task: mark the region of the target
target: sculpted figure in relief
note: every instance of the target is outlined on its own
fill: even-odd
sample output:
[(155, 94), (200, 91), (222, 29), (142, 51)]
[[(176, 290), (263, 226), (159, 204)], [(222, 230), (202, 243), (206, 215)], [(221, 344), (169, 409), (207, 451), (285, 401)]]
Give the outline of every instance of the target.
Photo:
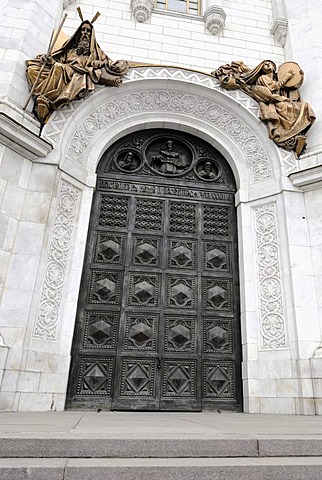
[(212, 171), (212, 167), (211, 162), (207, 161), (206, 161), (202, 167), (198, 172), (199, 176), (206, 179), (207, 180), (211, 180), (215, 178), (216, 176), (216, 174)]
[(124, 157), (124, 158), (119, 160), (118, 163), (118, 164), (122, 169), (127, 170), (135, 170), (137, 167), (138, 166), (135, 159), (133, 152), (129, 151)]
[[(46, 122), (53, 111), (74, 100), (82, 98), (95, 89), (95, 84), (99, 83), (110, 86), (119, 86), (122, 82), (122, 76), (127, 73), (129, 66), (127, 61), (121, 60), (113, 62), (101, 49), (96, 40), (92, 22), (83, 21), (74, 34), (59, 48), (48, 57), (44, 68), (37, 82), (33, 94), (35, 98), (35, 113), (42, 124)], [(31, 88), (34, 84), (47, 56), (39, 54), (35, 59), (26, 61), (27, 69), (27, 77)]]
[(245, 92), (258, 102), (260, 109), (260, 119), (266, 123), (270, 138), (280, 147), (295, 152), (298, 157), (304, 150), (306, 146), (306, 133), (315, 121), (315, 115), (310, 105), (301, 99), (298, 89), (303, 82), (304, 76), (303, 72), (295, 62), (288, 62), (281, 65), (277, 71), (275, 63), (269, 60), (265, 60), (252, 70), (241, 61), (221, 66), (211, 73), (219, 79), (222, 87), (228, 90), (239, 89)]
[(167, 174), (175, 174), (180, 172), (184, 168), (180, 159), (180, 153), (176, 152), (174, 149), (173, 141), (169, 139), (166, 143), (166, 149), (161, 149), (159, 155), (152, 157), (152, 161), (156, 162), (156, 161), (160, 162), (160, 172)]

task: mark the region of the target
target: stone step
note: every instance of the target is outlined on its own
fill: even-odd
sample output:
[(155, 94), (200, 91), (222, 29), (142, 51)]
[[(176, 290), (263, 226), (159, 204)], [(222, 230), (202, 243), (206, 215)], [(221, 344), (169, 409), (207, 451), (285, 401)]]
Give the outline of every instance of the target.
[(158, 439), (136, 438), (100, 438), (95, 434), (95, 438), (88, 436), (80, 438), (75, 438), (60, 436), (48, 438), (48, 436), (38, 437), (22, 436), (21, 435), (0, 437), (0, 458), (133, 458), (190, 458), (253, 457), (305, 457), (322, 456), (322, 436), (284, 436), (275, 437), (239, 438), (232, 435), (219, 438), (191, 438), (187, 439), (177, 438)]
[(287, 457), (271, 457), (269, 458), (171, 458), (99, 459), (24, 459), (18, 458), (0, 459), (0, 480), (152, 480), (269, 480), (322, 480), (322, 457), (297, 457), (293, 458)]

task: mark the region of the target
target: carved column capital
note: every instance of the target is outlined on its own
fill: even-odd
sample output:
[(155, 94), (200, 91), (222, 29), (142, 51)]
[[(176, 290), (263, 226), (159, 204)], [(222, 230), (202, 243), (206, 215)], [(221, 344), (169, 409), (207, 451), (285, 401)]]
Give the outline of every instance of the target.
[(154, 0), (131, 0), (131, 8), (132, 14), (135, 20), (141, 23), (142, 23), (150, 19), (154, 4)]
[(218, 35), (223, 29), (225, 24), (226, 15), (222, 7), (216, 6), (210, 6), (206, 11), (204, 14), (204, 19), (206, 28), (210, 33), (214, 35)]
[(271, 34), (274, 36), (276, 43), (284, 47), (285, 46), (288, 27), (288, 23), (286, 19), (284, 18), (276, 18), (271, 29)]

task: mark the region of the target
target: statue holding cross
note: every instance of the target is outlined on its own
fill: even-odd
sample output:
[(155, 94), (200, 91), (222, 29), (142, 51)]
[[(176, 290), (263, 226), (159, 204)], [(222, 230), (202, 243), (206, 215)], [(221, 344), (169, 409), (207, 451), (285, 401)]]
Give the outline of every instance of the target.
[(41, 124), (45, 124), (52, 112), (74, 100), (82, 98), (95, 89), (95, 84), (102, 84), (110, 86), (119, 86), (122, 82), (122, 76), (127, 73), (129, 66), (128, 62), (124, 60), (112, 61), (101, 49), (96, 41), (93, 23), (99, 16), (98, 12), (91, 22), (83, 19), (80, 9), (78, 10), (82, 23), (73, 35), (57, 50), (52, 45), (47, 55), (38, 55), (34, 60), (27, 60), (27, 76), (35, 101), (34, 111)]

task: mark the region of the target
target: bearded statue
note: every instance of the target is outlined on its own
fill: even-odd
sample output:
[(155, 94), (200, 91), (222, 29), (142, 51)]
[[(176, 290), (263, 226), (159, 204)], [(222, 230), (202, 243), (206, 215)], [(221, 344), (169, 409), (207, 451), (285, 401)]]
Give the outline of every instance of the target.
[[(35, 99), (34, 111), (42, 125), (47, 121), (52, 112), (74, 100), (82, 98), (95, 89), (96, 83), (112, 86), (119, 86), (122, 82), (122, 77), (129, 70), (129, 62), (122, 60), (113, 62), (101, 49), (96, 40), (92, 22), (83, 21), (74, 34), (58, 49), (53, 51), (50, 56), (38, 55), (35, 59), (26, 61), (27, 69), (26, 73), (30, 87), (36, 83), (33, 92)], [(41, 75), (37, 80), (40, 71)]]

